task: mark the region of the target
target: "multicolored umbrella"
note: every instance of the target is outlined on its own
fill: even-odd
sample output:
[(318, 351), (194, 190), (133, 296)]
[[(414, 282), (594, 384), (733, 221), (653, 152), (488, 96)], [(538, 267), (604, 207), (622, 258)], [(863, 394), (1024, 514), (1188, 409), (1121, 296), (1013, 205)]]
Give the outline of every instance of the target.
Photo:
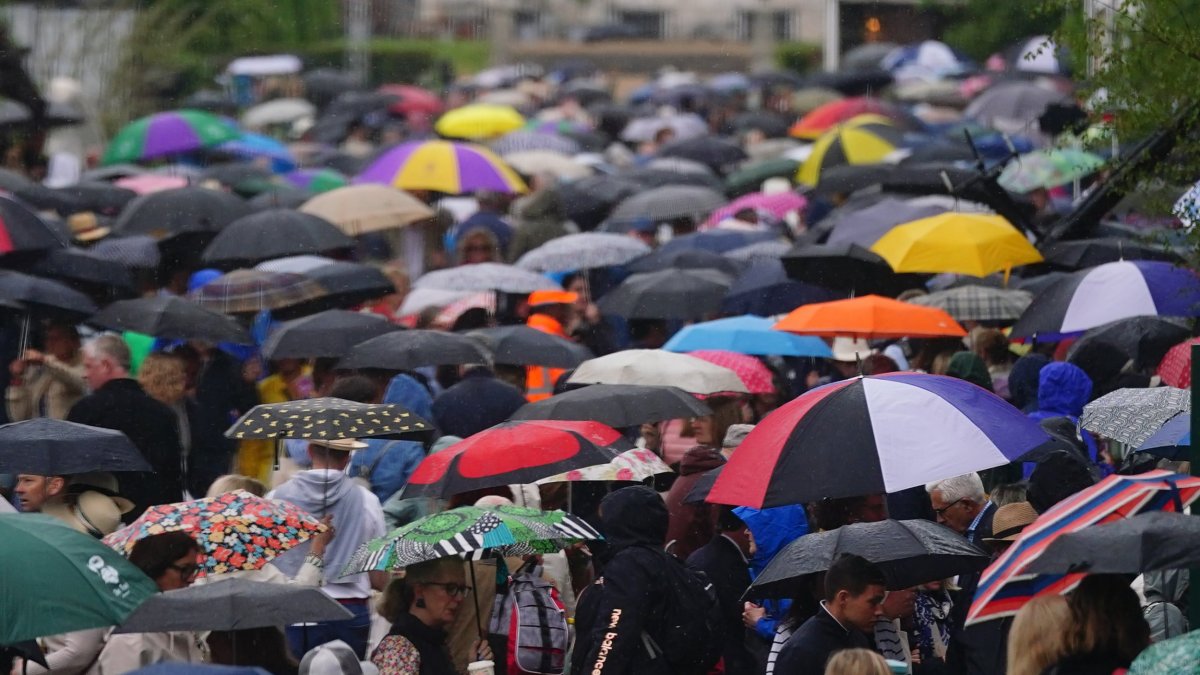
[(903, 132), (891, 124), (887, 118), (874, 115), (864, 115), (852, 119), (824, 133), (813, 145), (811, 153), (801, 166), (796, 175), (795, 181), (811, 186), (818, 186), (823, 169), (843, 165), (861, 165), (878, 163), (898, 148), (903, 140)]
[(1032, 294), (1026, 291), (1011, 289), (1003, 289), (985, 286), (972, 285), (950, 289), (912, 298), (907, 301), (920, 305), (942, 309), (959, 322), (970, 321), (1013, 321), (1020, 317), (1032, 301)]
[(1191, 384), (1192, 347), (1200, 342), (1200, 338), (1192, 338), (1172, 347), (1162, 359), (1156, 371), (1164, 383), (1173, 387), (1189, 388)]
[(1113, 391), (1085, 405), (1080, 420), (1080, 426), (1089, 431), (1136, 447), (1148, 440), (1168, 420), (1178, 414), (1190, 411), (1191, 395), (1189, 390), (1170, 387), (1154, 387), (1150, 388), (1124, 388)]
[(768, 394), (776, 391), (771, 371), (756, 357), (729, 350), (708, 349), (689, 352), (689, 355), (733, 371), (745, 385), (749, 394)]
[(537, 484), (584, 481), (594, 482), (625, 481), (639, 482), (656, 475), (674, 472), (655, 452), (640, 448), (624, 451), (609, 463), (569, 471), (539, 480)]
[(421, 190), (455, 194), (471, 193), (480, 190), (491, 190), (503, 193), (523, 193), (528, 189), (519, 176), (497, 156), (483, 146), (445, 141), (413, 141), (398, 146), (385, 153), (354, 179), (354, 183), (378, 183), (408, 190)]
[(296, 187), (314, 194), (318, 194), (348, 185), (348, 178), (339, 172), (332, 169), (300, 169), (287, 173), (284, 177), (288, 182)]
[(905, 121), (904, 113), (893, 105), (879, 99), (867, 97), (853, 97), (833, 101), (820, 105), (807, 113), (788, 130), (790, 136), (814, 141), (831, 129), (861, 115), (875, 115), (897, 122)]
[(216, 575), (243, 570), (258, 570), (281, 553), (305, 541), (327, 528), (311, 515), (288, 502), (258, 497), (241, 489), (215, 497), (150, 507), (134, 522), (104, 538), (103, 542), (126, 556), (132, 552), (137, 542), (147, 537), (172, 531), (184, 531), (193, 536), (202, 547), (198, 576)]
[(342, 577), (367, 571), (394, 571), (422, 562), (450, 556), (465, 556), (480, 557), (489, 552), (504, 556), (521, 556), (556, 552), (578, 541), (602, 539), (600, 534), (579, 517), (560, 511), (546, 512), (514, 506), (501, 506), (490, 508), (463, 506), (427, 516), (362, 545), (355, 553), (342, 571)]
[(280, 309), (318, 298), (327, 294), (325, 287), (309, 278), (298, 274), (276, 273), (247, 269), (239, 269), (219, 277), (189, 292), (189, 298), (203, 307), (227, 314), (252, 313), (264, 310)]
[(236, 440), (286, 438), (327, 439), (359, 438), (375, 436), (412, 434), (432, 429), (429, 423), (397, 404), (368, 404), (328, 397), (322, 397), (275, 404), (260, 404), (247, 412), (225, 432), (225, 436)]
[(107, 146), (102, 161), (105, 165), (137, 162), (186, 153), (216, 146), (239, 138), (242, 134), (234, 125), (215, 115), (201, 111), (186, 109), (159, 113), (138, 119), (122, 128)]
[(1040, 556), (1055, 538), (1066, 533), (1152, 511), (1181, 511), (1200, 495), (1200, 478), (1157, 470), (1131, 476), (1112, 475), (1055, 505), (1025, 529), (1013, 545), (984, 571), (967, 618), (967, 625), (1013, 615), (1030, 599), (1043, 595), (1068, 593), (1085, 574), (1034, 575), (1027, 572), (1028, 565)]
[(802, 212), (807, 204), (807, 199), (794, 192), (789, 191), (771, 194), (758, 192), (745, 195), (712, 212), (704, 224), (705, 227), (715, 227), (723, 220), (745, 209), (752, 209), (759, 212), (768, 214), (774, 218), (781, 220), (785, 218), (789, 212)]
[(508, 105), (501, 105), (486, 103), (475, 103), (451, 110), (442, 115), (435, 124), (435, 130), (444, 137), (474, 140), (481, 140), (499, 137), (506, 133), (522, 128), (526, 123), (525, 118), (514, 108)]
[(44, 221), (32, 211), (16, 201), (7, 197), (0, 197), (0, 255), (16, 253), (37, 252), (53, 249), (66, 248), (67, 242)]
[(1046, 189), (1071, 183), (1099, 170), (1104, 164), (1104, 158), (1081, 150), (1065, 149), (1049, 149), (1035, 151), (1018, 157), (1006, 166), (998, 179), (1000, 185), (1010, 191), (1023, 194), (1038, 189)]
[(940, 214), (896, 226), (877, 240), (869, 249), (884, 258), (895, 271), (901, 273), (955, 273), (983, 277), (999, 271), (1008, 272), (1014, 267), (1043, 261), (1042, 256), (1023, 234), (1002, 216), (952, 212)]
[(725, 350), (741, 354), (760, 355), (803, 356), (821, 358), (832, 358), (832, 352), (824, 341), (816, 337), (795, 335), (773, 329), (775, 321), (769, 318), (748, 315), (698, 323), (686, 326), (678, 332), (663, 346), (664, 350), (675, 352), (692, 352), (695, 356), (697, 350)]
[(229, 154), (243, 159), (252, 160), (262, 159), (269, 160), (271, 170), (276, 173), (286, 173), (296, 168), (297, 162), (287, 145), (269, 136), (253, 133), (242, 133), (238, 138), (219, 144), (215, 149), (220, 152)]
[(960, 337), (966, 335), (965, 329), (943, 310), (931, 307), (923, 307), (874, 295), (868, 295), (855, 298), (806, 305), (798, 308), (775, 324), (775, 329), (799, 334), (826, 337), (847, 337), (869, 339), (887, 339), (903, 337)]
[(477, 433), (438, 453), (426, 457), (412, 474), (402, 493), (404, 498), (427, 497), (446, 498), (463, 492), (506, 485), (533, 483), (547, 476), (585, 467), (608, 463), (632, 447), (617, 430), (597, 422), (546, 420), (528, 420), (503, 423)]
[(853, 378), (813, 389), (776, 410), (753, 429), (722, 471), (707, 501), (764, 508), (834, 498), (894, 492), (933, 481), (1007, 464), (1049, 439), (1035, 422), (995, 394), (958, 378), (918, 373), (899, 373)]

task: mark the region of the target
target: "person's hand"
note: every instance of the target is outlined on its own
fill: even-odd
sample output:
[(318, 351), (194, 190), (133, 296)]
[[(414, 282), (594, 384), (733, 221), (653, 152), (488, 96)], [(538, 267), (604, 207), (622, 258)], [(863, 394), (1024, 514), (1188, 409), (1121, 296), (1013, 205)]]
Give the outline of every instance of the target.
[(744, 625), (750, 629), (754, 629), (757, 625), (758, 621), (765, 617), (767, 611), (762, 607), (750, 602), (745, 602), (742, 617)]
[(911, 664), (915, 666), (921, 664), (921, 656), (919, 648), (915, 647), (911, 649)]
[(35, 349), (27, 349), (23, 358), (25, 362), (32, 364), (40, 364), (44, 362), (45, 358), (45, 354)]
[(651, 423), (643, 423), (641, 426), (641, 434), (645, 442), (645, 448), (657, 453), (661, 450), (662, 444), (662, 433), (657, 424)]
[(311, 555), (323, 557), (326, 549), (329, 544), (336, 536), (336, 530), (332, 524), (333, 514), (327, 514), (321, 519), (321, 523), (327, 527), (328, 529), (315, 535), (312, 539), (312, 544), (310, 550)]
[(583, 317), (588, 324), (593, 325), (599, 324), (602, 320), (602, 315), (598, 307), (595, 303), (588, 303), (585, 308), (583, 313)]
[(27, 367), (27, 363), (22, 359), (14, 359), (9, 366), (10, 374), (14, 380), (19, 381), (23, 376)]
[(495, 660), (494, 659), (493, 651), (487, 641), (483, 640), (476, 640), (473, 645), (473, 651), (476, 655), (475, 661)]

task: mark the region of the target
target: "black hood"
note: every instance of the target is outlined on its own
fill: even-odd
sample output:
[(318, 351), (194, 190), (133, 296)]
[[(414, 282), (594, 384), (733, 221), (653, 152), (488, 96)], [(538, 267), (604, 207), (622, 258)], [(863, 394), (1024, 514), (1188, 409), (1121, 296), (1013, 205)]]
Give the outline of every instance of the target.
[(669, 513), (662, 498), (656, 491), (644, 486), (634, 486), (620, 489), (603, 498), (600, 507), (601, 529), (608, 547), (614, 552), (635, 545), (645, 545), (660, 549), (664, 545), (668, 529)]

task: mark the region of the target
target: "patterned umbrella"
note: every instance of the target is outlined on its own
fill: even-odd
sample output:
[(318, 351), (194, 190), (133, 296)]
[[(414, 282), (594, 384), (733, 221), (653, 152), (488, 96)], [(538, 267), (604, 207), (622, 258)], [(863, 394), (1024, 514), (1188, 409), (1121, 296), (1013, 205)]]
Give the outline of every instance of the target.
[(221, 276), (189, 293), (190, 299), (204, 307), (228, 314), (259, 312), (264, 309), (272, 310), (284, 308), (321, 297), (328, 293), (324, 286), (313, 280), (299, 274), (275, 273), (249, 269), (239, 269)]
[(595, 482), (620, 481), (630, 481), (639, 482), (648, 478), (673, 471), (666, 463), (653, 452), (642, 448), (636, 448), (622, 453), (609, 463), (569, 471), (536, 481), (537, 485), (558, 482), (590, 481)]
[(500, 291), (508, 293), (529, 293), (539, 290), (562, 290), (561, 286), (547, 277), (514, 266), (497, 263), (477, 263), (427, 273), (417, 279), (413, 288), (434, 288), (444, 290), (471, 291)]
[(134, 121), (120, 130), (106, 148), (102, 162), (106, 165), (140, 161), (185, 153), (214, 146), (239, 138), (241, 134), (235, 126), (212, 114), (194, 110), (180, 110), (154, 114)]
[(1032, 294), (1026, 291), (1002, 289), (976, 285), (969, 285), (912, 298), (908, 301), (920, 305), (942, 309), (958, 321), (1010, 321), (1018, 319), (1032, 301)]
[(577, 541), (602, 539), (597, 531), (577, 516), (559, 511), (546, 512), (514, 506), (487, 508), (464, 506), (427, 516), (362, 545), (341, 572), (343, 576), (369, 571), (393, 571), (415, 564), (444, 557), (469, 555), (480, 557), (488, 551), (504, 556), (554, 553)]
[(1096, 155), (1080, 150), (1062, 149), (1048, 149), (1035, 151), (1018, 157), (1005, 167), (998, 179), (1000, 185), (1010, 191), (1023, 194), (1038, 189), (1046, 189), (1070, 183), (1097, 171), (1104, 165), (1104, 159)]
[(690, 355), (716, 365), (727, 368), (737, 374), (744, 384), (750, 394), (767, 394), (776, 392), (771, 371), (756, 357), (727, 350), (707, 349), (688, 352)]
[(328, 439), (356, 438), (389, 435), (411, 434), (431, 429), (430, 424), (401, 406), (394, 404), (366, 404), (335, 398), (323, 397), (276, 404), (263, 404), (253, 407), (225, 432), (225, 436), (236, 440), (282, 438)]
[(1191, 354), (1193, 345), (1200, 344), (1200, 338), (1192, 338), (1172, 347), (1163, 358), (1158, 367), (1156, 374), (1160, 376), (1163, 382), (1174, 387), (1187, 388), (1191, 386)]
[(192, 535), (202, 547), (199, 576), (216, 575), (243, 570), (257, 570), (281, 553), (301, 543), (327, 528), (311, 515), (288, 502), (257, 497), (241, 489), (214, 497), (151, 507), (131, 524), (105, 537), (104, 543), (128, 556), (138, 541), (150, 536), (171, 531), (184, 531)]
[(1083, 428), (1102, 436), (1138, 447), (1147, 440), (1169, 419), (1178, 413), (1190, 411), (1190, 394), (1189, 390), (1170, 387), (1124, 388), (1109, 393), (1084, 406), (1080, 423)]
[(585, 232), (558, 237), (524, 254), (515, 264), (520, 268), (542, 272), (569, 270), (592, 269), (625, 264), (651, 252), (651, 248), (639, 240), (623, 235), (611, 233)]
[(522, 193), (527, 189), (520, 177), (505, 163), (488, 149), (477, 145), (444, 141), (415, 141), (399, 145), (383, 154), (354, 179), (354, 183), (378, 183), (408, 190), (424, 190), (455, 194), (471, 193), (480, 190), (491, 190), (504, 193)]
[(287, 173), (284, 177), (288, 182), (296, 187), (314, 194), (318, 194), (348, 185), (348, 178), (334, 169), (321, 168), (319, 169), (300, 169)]

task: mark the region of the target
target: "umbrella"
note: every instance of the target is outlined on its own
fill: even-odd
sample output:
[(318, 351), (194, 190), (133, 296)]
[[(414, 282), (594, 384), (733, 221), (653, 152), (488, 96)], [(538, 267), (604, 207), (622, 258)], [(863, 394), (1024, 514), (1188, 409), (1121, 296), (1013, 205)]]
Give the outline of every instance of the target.
[(573, 156), (581, 150), (578, 142), (567, 137), (525, 130), (509, 133), (494, 141), (489, 145), (494, 152), (502, 157), (507, 157), (511, 154), (538, 151), (547, 151), (569, 156)]
[(106, 296), (132, 296), (135, 292), (133, 279), (128, 269), (119, 263), (94, 256), (89, 250), (83, 249), (70, 248), (51, 250), (35, 267), (35, 272), (64, 281), (84, 291)]
[(747, 592), (747, 597), (796, 597), (804, 589), (803, 578), (827, 570), (840, 556), (848, 554), (860, 556), (879, 567), (887, 580), (889, 589), (904, 589), (928, 582), (981, 571), (990, 562), (989, 554), (949, 528), (926, 520), (898, 520), (888, 519), (879, 522), (855, 523), (829, 531), (814, 533), (801, 537), (784, 547), (757, 576)]
[(765, 181), (771, 178), (781, 177), (790, 179), (795, 175), (801, 164), (798, 160), (785, 157), (777, 157), (746, 164), (738, 170), (727, 175), (724, 182), (725, 192), (731, 197), (737, 197), (751, 193), (758, 192)]
[(911, 298), (909, 302), (919, 305), (941, 309), (960, 322), (971, 321), (1015, 321), (1024, 311), (1032, 301), (1032, 294), (1026, 291), (1001, 289), (986, 286), (968, 285)]
[(1174, 461), (1187, 459), (1187, 455), (1190, 450), (1191, 418), (1190, 413), (1179, 413), (1168, 420), (1143, 443), (1137, 447), (1137, 452), (1145, 452)]
[(209, 263), (232, 265), (293, 255), (321, 253), (354, 247), (356, 242), (327, 220), (307, 213), (288, 209), (268, 209), (239, 218), (224, 228), (204, 251), (202, 259)]
[(114, 185), (132, 191), (140, 196), (157, 192), (182, 188), (190, 185), (188, 178), (182, 176), (168, 175), (162, 175), (154, 173), (147, 173), (127, 177), (116, 180)]
[(641, 167), (624, 171), (617, 175), (639, 184), (644, 189), (651, 189), (670, 186), (687, 186), (700, 187), (719, 192), (723, 189), (723, 184), (712, 172), (700, 173), (693, 171), (677, 171), (678, 163), (685, 161), (676, 159), (672, 160), (673, 168), (663, 169), (654, 168), (648, 165)]
[(660, 131), (670, 129), (676, 139), (683, 140), (700, 137), (709, 133), (708, 126), (704, 120), (693, 113), (677, 114), (638, 118), (630, 121), (620, 134), (622, 140), (636, 143), (653, 140)]
[(1024, 133), (1037, 130), (1037, 120), (1051, 104), (1070, 103), (1070, 96), (1030, 81), (1010, 81), (993, 85), (976, 97), (965, 109), (964, 116), (1004, 133)]
[[(1161, 362), (1172, 346), (1187, 338), (1189, 334), (1187, 327), (1177, 322), (1156, 317), (1146, 316), (1118, 320), (1089, 330), (1072, 345), (1067, 354), (1068, 360), (1083, 352), (1091, 345), (1111, 345), (1134, 362), (1135, 370), (1151, 369)], [(1188, 386), (1169, 383), (1173, 386)]]
[(1001, 216), (948, 212), (896, 226), (872, 245), (870, 249), (885, 259), (896, 272), (956, 273), (982, 277), (1000, 271), (1008, 272), (1013, 267), (1042, 261), (1042, 256), (1021, 232)]
[(48, 476), (80, 474), (95, 471), (149, 471), (153, 470), (123, 432), (46, 418), (36, 418), (0, 426), (0, 472)]
[(414, 288), (433, 288), (443, 290), (468, 291), (498, 291), (517, 294), (533, 292), (539, 290), (562, 290), (560, 285), (545, 276), (509, 265), (498, 263), (477, 263), (426, 273), (415, 281)]
[(470, 331), (467, 336), (481, 342), (492, 355), (491, 363), (509, 365), (528, 365), (570, 369), (594, 356), (586, 347), (569, 340), (522, 325), (511, 325)]
[(750, 394), (771, 394), (776, 392), (772, 372), (757, 358), (730, 350), (708, 349), (691, 351), (689, 355), (728, 369), (734, 372), (743, 383)]
[(284, 173), (296, 169), (297, 163), (291, 152), (285, 144), (269, 136), (252, 133), (244, 133), (235, 140), (225, 142), (217, 146), (214, 151), (247, 160), (263, 160), (273, 173)]
[(774, 319), (746, 315), (693, 324), (685, 327), (677, 333), (663, 346), (664, 350), (675, 352), (694, 352), (700, 350), (723, 350), (744, 354), (832, 358), (832, 353), (828, 345), (821, 339), (809, 336), (800, 336), (773, 329)]
[(88, 249), (88, 253), (96, 258), (116, 262), (128, 267), (150, 270), (156, 268), (162, 259), (156, 241), (151, 237), (143, 235), (135, 235), (126, 237), (108, 237)]
[(389, 107), (390, 112), (401, 115), (412, 113), (424, 113), (430, 115), (435, 115), (441, 112), (444, 106), (438, 95), (431, 91), (414, 85), (400, 84), (387, 84), (379, 87), (378, 92), (396, 97)]
[[(274, 174), (266, 167), (240, 161), (212, 165), (204, 169), (200, 177), (204, 181), (215, 181), (236, 192), (245, 185), (258, 186), (273, 184)], [(256, 187), (252, 192), (259, 191)]]
[(1156, 372), (1165, 384), (1175, 387), (1186, 388), (1191, 387), (1191, 354), (1193, 345), (1200, 344), (1200, 338), (1191, 338), (1170, 348), (1160, 362)]
[(104, 215), (115, 216), (138, 195), (134, 191), (104, 182), (83, 182), (75, 185), (58, 188), (58, 192), (68, 196), (78, 202), (82, 210), (95, 212)]
[(121, 633), (184, 631), (227, 631), (319, 621), (343, 621), (353, 617), (351, 612), (317, 588), (253, 581), (246, 579), (229, 579), (217, 583), (201, 584), (157, 594), (138, 607), (114, 632)]
[(33, 212), (12, 198), (0, 197), (0, 255), (19, 253), (36, 252), (67, 247), (65, 239)]
[(314, 169), (300, 169), (289, 172), (284, 175), (284, 179), (293, 186), (311, 194), (319, 194), (348, 185), (348, 180), (346, 176), (336, 170), (325, 168), (316, 168)]
[(736, 275), (740, 270), (739, 266), (727, 257), (703, 249), (674, 247), (670, 249), (659, 249), (626, 265), (626, 269), (634, 273), (649, 273), (672, 269), (691, 270), (713, 270), (731, 276)]
[(621, 316), (627, 319), (690, 319), (717, 312), (733, 279), (715, 270), (703, 269), (665, 269), (658, 272), (644, 273), (631, 275), (617, 287), (600, 298), (597, 303), (602, 312)]
[(652, 451), (640, 448), (635, 448), (624, 452), (608, 463), (579, 469), (575, 469), (539, 480), (537, 484), (584, 481), (593, 482), (626, 481), (639, 482), (660, 474), (673, 473), (672, 469)]
[(495, 138), (524, 127), (526, 119), (510, 105), (501, 105), (489, 103), (475, 103), (456, 108), (445, 113), (438, 119), (434, 127), (437, 133), (445, 137), (473, 140), (479, 140)]
[(715, 229), (674, 237), (659, 248), (664, 254), (683, 249), (689, 249), (702, 250), (721, 254), (756, 243), (767, 241), (778, 241), (778, 234), (769, 231), (751, 232), (721, 229)]
[(1032, 303), (1013, 328), (1012, 337), (1049, 336), (1081, 332), (1120, 319), (1138, 316), (1184, 317), (1200, 315), (1200, 280), (1193, 271), (1164, 262), (1148, 261), (1124, 261), (1105, 264), (1075, 273), (1037, 295)]
[(743, 263), (752, 263), (764, 259), (780, 262), (780, 258), (786, 253), (792, 249), (792, 245), (785, 241), (777, 239), (757, 242), (728, 251), (724, 255), (733, 260)]
[(476, 364), (489, 362), (487, 353), (477, 342), (464, 335), (431, 330), (408, 330), (385, 334), (358, 344), (351, 349), (337, 366), (341, 369), (361, 369), (366, 368), (392, 370), (412, 370), (422, 366)]
[(434, 217), (434, 211), (425, 204), (405, 192), (391, 187), (371, 184), (362, 184), (333, 189), (316, 196), (304, 203), (300, 211), (323, 219), (333, 224), (349, 236), (357, 236), (365, 233), (397, 229)]
[(1190, 411), (1190, 394), (1189, 390), (1170, 387), (1124, 388), (1113, 391), (1085, 405), (1080, 420), (1080, 426), (1089, 431), (1136, 447), (1148, 440), (1166, 421), (1179, 413)]
[(168, 531), (185, 531), (196, 539), (202, 549), (198, 576), (217, 575), (239, 571), (260, 569), (279, 554), (302, 543), (326, 528), (313, 516), (286, 501), (262, 498), (240, 489), (213, 497), (150, 507), (131, 524), (105, 537), (104, 543), (128, 556), (141, 539)]
[(853, 97), (834, 100), (819, 106), (808, 112), (789, 129), (789, 134), (794, 137), (815, 141), (823, 134), (839, 125), (861, 115), (876, 115), (897, 122), (907, 122), (907, 116), (897, 107), (879, 99), (867, 97)]
[(175, 296), (157, 296), (152, 297), (118, 301), (107, 306), (88, 320), (89, 324), (117, 331), (130, 331), (168, 340), (202, 340), (212, 342), (229, 342), (239, 344), (252, 344), (253, 340), (244, 329), (230, 317)]
[(762, 316), (786, 313), (804, 304), (829, 301), (843, 297), (840, 293), (823, 287), (799, 282), (789, 278), (781, 262), (777, 259), (759, 259), (754, 261), (734, 280), (721, 304), (721, 312), (728, 314), (754, 314)]
[(755, 192), (740, 197), (713, 212), (705, 223), (705, 227), (715, 227), (724, 220), (745, 209), (751, 209), (759, 213), (764, 213), (777, 220), (782, 220), (791, 212), (803, 212), (807, 204), (807, 199), (793, 192), (770, 193)]
[(1129, 260), (1153, 260), (1177, 263), (1182, 261), (1178, 254), (1153, 244), (1113, 237), (1109, 238), (1085, 239), (1053, 242), (1044, 248), (1043, 253), (1046, 263), (1055, 267), (1068, 270), (1078, 270), (1107, 263)]
[(459, 493), (513, 484), (527, 484), (574, 469), (609, 463), (632, 446), (618, 431), (601, 423), (590, 421), (524, 420), (505, 422), (476, 433), (442, 451), (425, 458), (411, 475), (401, 494), (402, 498), (429, 497), (445, 499)]
[(285, 186), (279, 186), (256, 195), (247, 200), (247, 204), (252, 213), (277, 208), (298, 209), (313, 196), (308, 192)]
[[(329, 309), (348, 308), (383, 297), (396, 291), (393, 281), (379, 268), (368, 264), (331, 260), (325, 263), (303, 271), (302, 275), (316, 282), (326, 290), (326, 294), (274, 311), (274, 317), (286, 320)], [(261, 264), (255, 269), (270, 270), (272, 264), (293, 258), (281, 258)]]
[(1013, 545), (984, 571), (967, 618), (968, 624), (1014, 615), (1027, 601), (1037, 596), (1069, 592), (1083, 578), (1081, 573), (1061, 575), (1036, 575), (1029, 572), (1029, 565), (1041, 556), (1055, 539), (1064, 535), (1151, 511), (1180, 511), (1200, 496), (1200, 479), (1158, 470), (1132, 476), (1112, 475), (1056, 504), (1025, 529)]
[(997, 179), (1000, 186), (1010, 191), (1025, 194), (1037, 189), (1047, 189), (1071, 183), (1097, 171), (1105, 164), (1103, 158), (1085, 151), (1055, 148), (1047, 150), (1038, 150), (1018, 157), (1008, 164)]
[(1028, 565), (1027, 571), (1034, 574), (1067, 574), (1077, 572), (1096, 574), (1129, 574), (1170, 569), (1183, 569), (1200, 562), (1196, 541), (1200, 540), (1200, 521), (1189, 514), (1170, 512), (1148, 512), (1060, 536), (1054, 539), (1039, 557)]
[(564, 181), (576, 180), (593, 175), (592, 169), (566, 155), (554, 151), (544, 150), (531, 150), (510, 153), (504, 156), (505, 161), (522, 175), (531, 176), (544, 173), (549, 173)]
[(660, 148), (658, 153), (660, 157), (675, 157), (693, 161), (719, 172), (730, 166), (747, 159), (746, 153), (739, 145), (711, 136), (701, 136), (695, 138), (673, 141)]
[(746, 393), (746, 387), (734, 372), (688, 355), (671, 353), (662, 350), (630, 349), (595, 358), (581, 364), (569, 378), (567, 383), (578, 384), (600, 384), (674, 386), (693, 394), (706, 395), (726, 392), (735, 393)]
[(880, 201), (861, 209), (846, 213), (838, 218), (825, 242), (827, 245), (854, 244), (867, 248), (871, 247), (882, 237), (899, 225), (938, 215), (947, 211), (940, 207), (928, 205), (913, 205), (904, 200), (891, 197), (886, 197)]
[(833, 245), (798, 245), (780, 259), (789, 277), (798, 281), (815, 284), (831, 289), (849, 291), (853, 294), (876, 293), (893, 296), (905, 289), (922, 286), (919, 275), (897, 275), (883, 258), (869, 250), (854, 244)]
[(39, 211), (54, 211), (61, 215), (66, 215), (89, 210), (83, 206), (81, 201), (73, 196), (45, 186), (39, 183), (30, 183), (11, 191), (14, 197)]
[(583, 269), (592, 269), (625, 264), (651, 252), (650, 247), (635, 238), (614, 233), (584, 232), (556, 238), (524, 254), (516, 263), (519, 268), (542, 272)]
[(39, 637), (119, 624), (137, 607), (159, 591), (155, 583), (121, 556), (90, 536), (77, 532), (57, 519), (37, 514), (0, 514), (0, 537), (5, 543), (0, 549), (0, 565), (5, 571), (0, 577), (0, 596), (5, 598), (5, 620), (0, 632), (0, 644), (10, 644)]
[(797, 172), (796, 180), (809, 186), (818, 186), (825, 169), (839, 165), (874, 164), (882, 161), (902, 144), (903, 133), (883, 118), (865, 116), (853, 119), (826, 132), (813, 144), (812, 152)]
[(123, 234), (148, 234), (160, 239), (166, 237), (187, 233), (215, 233), (233, 221), (249, 213), (249, 208), (244, 201), (229, 193), (197, 187), (182, 187), (144, 195), (131, 202), (123, 211), (112, 227), (115, 232)]
[(599, 533), (582, 519), (572, 514), (556, 511), (545, 512), (514, 506), (499, 506), (491, 508), (465, 506), (429, 515), (364, 544), (355, 553), (343, 571), (343, 576), (366, 571), (392, 571), (427, 561), (450, 556), (464, 556), (481, 557), (486, 553), (521, 556), (557, 552), (577, 541), (601, 539)]
[(877, 163), (850, 165), (844, 165), (831, 167), (822, 172), (820, 183), (813, 188), (813, 195), (830, 196), (840, 194), (849, 194), (870, 187), (878, 185), (895, 174), (899, 170), (895, 164)]
[(781, 138), (788, 135), (789, 126), (787, 120), (780, 115), (766, 111), (754, 111), (742, 113), (734, 117), (731, 123), (734, 129), (740, 133), (744, 133), (753, 130), (758, 130), (768, 138)]
[(141, 161), (183, 154), (206, 148), (210, 148), (239, 138), (240, 133), (235, 125), (217, 116), (200, 111), (187, 109), (160, 113), (138, 119), (122, 128), (109, 143), (103, 156), (102, 163), (106, 165)]
[(252, 313), (264, 310), (274, 310), (288, 307), (324, 296), (327, 292), (323, 285), (299, 274), (275, 273), (249, 269), (239, 269), (220, 276), (190, 292), (188, 297), (200, 306), (224, 313)]
[(696, 222), (700, 222), (712, 211), (725, 204), (726, 200), (722, 194), (714, 190), (697, 186), (679, 185), (670, 185), (651, 189), (625, 199), (616, 206), (609, 218), (611, 222), (622, 224), (633, 224), (646, 220), (653, 222), (666, 221), (687, 217), (691, 218)]
[(378, 183), (408, 190), (421, 190), (457, 194), (469, 193), (481, 190), (491, 190), (504, 193), (519, 193), (527, 191), (524, 182), (506, 163), (487, 149), (476, 145), (443, 141), (413, 141), (396, 146), (379, 157), (354, 179), (354, 183)]
[(556, 187), (566, 217), (574, 222), (584, 230), (593, 230), (607, 219), (615, 205), (641, 191), (643, 187), (628, 177), (599, 175), (563, 184)]
[(96, 311), (96, 307), (91, 300), (81, 293), (57, 282), (13, 271), (0, 270), (0, 301), (15, 301), (28, 308), (32, 313), (78, 319), (92, 314)]
[(378, 336), (397, 331), (399, 327), (377, 315), (334, 309), (284, 323), (273, 330), (262, 347), (263, 357), (268, 360), (291, 358), (307, 359), (312, 358), (342, 358), (356, 345)]
[(277, 438), (334, 439), (413, 434), (431, 429), (431, 425), (397, 404), (366, 404), (336, 398), (322, 397), (275, 404), (260, 404), (248, 411), (224, 433), (226, 437), (239, 440)]
[(316, 107), (304, 99), (294, 98), (281, 98), (271, 100), (254, 106), (246, 110), (241, 116), (240, 121), (243, 127), (256, 130), (275, 125), (289, 125), (304, 118), (314, 118), (317, 112)]
[(1040, 426), (1001, 398), (964, 380), (945, 376), (914, 373), (896, 373), (878, 376), (853, 378), (813, 389), (776, 410), (753, 429), (724, 468), (707, 500), (763, 508), (835, 498), (895, 492), (932, 481), (1007, 464), (1049, 439)]
[(855, 298), (805, 305), (793, 311), (775, 324), (775, 329), (805, 335), (828, 337), (838, 336), (868, 339), (886, 339), (902, 337), (958, 337), (966, 335), (965, 329), (943, 310), (932, 307), (924, 307), (875, 295), (868, 295)]
[(712, 411), (700, 400), (683, 390), (672, 386), (655, 386), (620, 384), (593, 384), (561, 393), (540, 401), (526, 404), (512, 415), (511, 420), (549, 419), (595, 421), (617, 428), (627, 428), (650, 422), (710, 415)]

